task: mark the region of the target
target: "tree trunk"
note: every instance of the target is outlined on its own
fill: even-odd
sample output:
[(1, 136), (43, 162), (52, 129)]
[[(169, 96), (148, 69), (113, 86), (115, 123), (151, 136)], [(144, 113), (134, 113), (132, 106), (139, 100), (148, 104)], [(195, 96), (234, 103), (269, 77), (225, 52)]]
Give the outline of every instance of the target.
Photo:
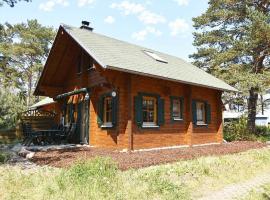
[(255, 123), (256, 115), (256, 111), (258, 96), (257, 89), (253, 87), (251, 87), (249, 91), (248, 108), (248, 120), (247, 127), (250, 133), (255, 133)]
[(29, 107), (31, 103), (32, 88), (32, 75), (31, 73), (28, 77), (28, 90), (27, 94), (28, 92), (27, 97), (27, 107)]

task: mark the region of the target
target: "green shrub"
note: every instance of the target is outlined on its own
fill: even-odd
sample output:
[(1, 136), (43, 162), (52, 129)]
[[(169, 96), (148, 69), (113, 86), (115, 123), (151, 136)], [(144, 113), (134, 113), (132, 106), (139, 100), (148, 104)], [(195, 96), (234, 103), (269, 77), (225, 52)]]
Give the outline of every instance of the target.
[(10, 158), (10, 154), (6, 153), (1, 153), (0, 151), (0, 164), (3, 164), (7, 162)]
[(256, 135), (261, 136), (269, 136), (270, 134), (270, 127), (264, 126), (256, 126)]
[(247, 128), (247, 118), (243, 117), (241, 117), (238, 121), (226, 122), (224, 125), (224, 129), (223, 131), (224, 135), (224, 139), (228, 141), (245, 140), (255, 140), (264, 142), (270, 140), (270, 128), (265, 126), (256, 126), (256, 130), (255, 133), (250, 133)]
[(237, 121), (228, 122), (224, 124), (224, 132), (223, 130), (224, 135), (224, 139), (228, 141), (243, 140), (256, 140), (256, 136), (253, 134), (249, 133), (248, 129), (247, 128), (247, 118), (243, 117), (242, 117)]

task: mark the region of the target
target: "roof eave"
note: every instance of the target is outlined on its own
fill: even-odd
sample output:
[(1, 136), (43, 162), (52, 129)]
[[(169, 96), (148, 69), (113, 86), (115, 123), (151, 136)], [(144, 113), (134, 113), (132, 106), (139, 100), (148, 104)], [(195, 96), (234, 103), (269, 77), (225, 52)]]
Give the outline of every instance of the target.
[(231, 86), (230, 85), (231, 89), (221, 88), (216, 87), (207, 85), (199, 84), (191, 82), (179, 80), (166, 77), (154, 75), (152, 74), (148, 74), (136, 71), (130, 70), (125, 69), (113, 66), (111, 66), (107, 65), (106, 67), (107, 69), (111, 69), (113, 70), (125, 72), (133, 74), (145, 76), (153, 78), (157, 78), (159, 79), (171, 81), (176, 82), (182, 83), (186, 84), (191, 85), (213, 89), (221, 91), (230, 92), (239, 92), (239, 91)]

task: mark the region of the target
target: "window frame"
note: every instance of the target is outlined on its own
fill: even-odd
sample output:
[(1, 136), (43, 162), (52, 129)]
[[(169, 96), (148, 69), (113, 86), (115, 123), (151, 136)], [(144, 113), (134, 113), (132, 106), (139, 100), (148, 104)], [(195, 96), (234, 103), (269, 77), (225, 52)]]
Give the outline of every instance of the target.
[[(170, 109), (171, 113), (170, 114), (171, 118), (171, 122), (182, 122), (184, 119), (184, 110), (183, 112), (184, 106), (184, 98), (181, 96), (171, 96), (170, 99)], [(178, 118), (174, 117), (173, 114), (173, 110), (174, 102), (175, 100), (179, 101), (179, 105), (180, 117)]]
[[(207, 123), (207, 118), (206, 114), (207, 114), (206, 108), (207, 110), (206, 105), (207, 103), (204, 101), (196, 101), (196, 120), (197, 118), (196, 123), (196, 125), (201, 126), (205, 126), (209, 125)], [(203, 105), (203, 110), (204, 112), (202, 114), (203, 119), (199, 121), (198, 120), (198, 104)]]
[[(208, 128), (209, 126), (212, 122), (211, 123), (212, 119), (212, 116), (211, 105), (207, 100), (197, 99), (192, 99), (192, 107), (191, 105), (192, 109), (192, 121), (194, 125), (195, 129), (197, 127), (203, 127)], [(199, 122), (198, 124), (197, 118), (197, 103), (202, 103), (204, 104), (205, 114), (204, 113), (205, 118), (205, 122), (201, 123)], [(194, 115), (194, 112), (196, 112), (196, 115)], [(195, 109), (196, 107), (196, 110), (193, 109)]]
[[(105, 127), (112, 127), (113, 125), (112, 123), (113, 119), (112, 121), (113, 115), (113, 110), (112, 106), (113, 107), (112, 103), (113, 105), (112, 100), (113, 102), (113, 97), (109, 95), (105, 96), (102, 103), (103, 105), (103, 124), (100, 126)], [(107, 104), (106, 102), (109, 98), (110, 100), (111, 107), (109, 112), (110, 112), (110, 115), (111, 121), (106, 121), (108, 120), (107, 117)]]
[[(112, 93), (113, 91), (109, 91), (111, 92), (104, 93), (100, 95), (99, 96), (97, 103), (98, 104), (97, 109), (98, 107), (97, 116), (97, 122), (99, 127), (103, 129), (110, 128), (114, 128), (117, 126), (118, 110), (118, 92), (115, 91), (113, 92), (116, 92), (116, 96), (112, 96)], [(104, 119), (104, 115), (106, 111), (104, 105), (106, 98), (107, 98), (110, 97), (111, 99), (111, 118), (111, 122), (105, 122)]]
[[(158, 115), (157, 110), (158, 110), (157, 101), (158, 101), (157, 96), (152, 95), (142, 94), (142, 104), (143, 104), (144, 99), (145, 100), (153, 100), (154, 102), (154, 109), (153, 107), (154, 117), (153, 116), (154, 121), (152, 122), (145, 122), (143, 118), (145, 117), (143, 116), (142, 119), (142, 126), (143, 128), (152, 127), (159, 127), (157, 121), (158, 116), (156, 115)], [(143, 115), (144, 111), (145, 111), (142, 105), (142, 115)], [(146, 110), (149, 112), (152, 112), (148, 110), (150, 109), (148, 109)]]
[[(165, 121), (164, 114), (164, 104), (165, 100), (158, 94), (154, 93), (142, 92), (138, 92), (136, 96), (134, 96), (134, 115), (135, 122), (138, 128), (143, 129), (156, 129), (160, 128), (160, 126), (164, 125)], [(143, 123), (143, 111), (142, 113), (143, 96), (147, 96), (156, 98), (157, 100), (157, 121), (155, 125), (144, 123), (144, 126)]]

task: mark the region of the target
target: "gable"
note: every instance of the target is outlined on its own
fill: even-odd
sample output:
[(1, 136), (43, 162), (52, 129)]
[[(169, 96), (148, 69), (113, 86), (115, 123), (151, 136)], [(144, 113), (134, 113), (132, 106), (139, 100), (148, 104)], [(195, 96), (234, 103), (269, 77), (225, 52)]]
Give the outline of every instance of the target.
[[(193, 85), (225, 91), (238, 91), (231, 86), (189, 63), (179, 58), (172, 56), (146, 48), (94, 33), (88, 30), (61, 25), (59, 29), (52, 48), (37, 86), (34, 95), (44, 95), (44, 90), (54, 90), (57, 88), (59, 91), (64, 85), (69, 71), (68, 67), (76, 66), (77, 59), (81, 51), (85, 51), (90, 57), (94, 59), (96, 63), (104, 69), (109, 69), (156, 78)], [(150, 56), (144, 52), (150, 52), (155, 56)], [(154, 58), (161, 58), (162, 62)]]

